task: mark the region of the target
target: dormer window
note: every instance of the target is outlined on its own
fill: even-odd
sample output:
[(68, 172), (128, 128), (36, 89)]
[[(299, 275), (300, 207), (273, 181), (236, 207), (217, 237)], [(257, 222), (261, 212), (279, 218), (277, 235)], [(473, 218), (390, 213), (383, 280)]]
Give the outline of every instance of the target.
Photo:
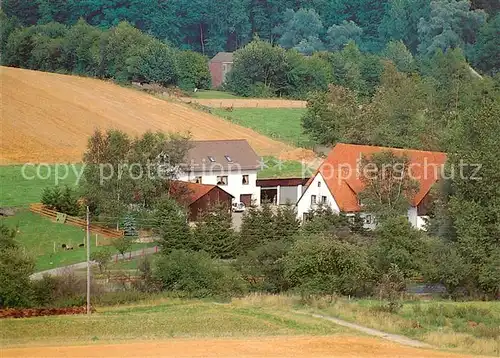
[(216, 161), (214, 157), (212, 156), (208, 156), (209, 161), (211, 162), (215, 162)]
[(230, 156), (226, 155), (225, 156), (225, 160), (226, 158), (227, 162), (232, 162), (232, 160)]

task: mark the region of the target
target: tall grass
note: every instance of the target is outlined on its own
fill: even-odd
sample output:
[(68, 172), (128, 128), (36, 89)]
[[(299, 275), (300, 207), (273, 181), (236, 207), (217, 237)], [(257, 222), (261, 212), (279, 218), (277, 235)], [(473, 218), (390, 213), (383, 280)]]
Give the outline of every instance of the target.
[(379, 309), (381, 302), (372, 300), (347, 300), (342, 297), (329, 302), (325, 299), (317, 299), (311, 303), (311, 308), (315, 310), (369, 327), (392, 333), (400, 334), (420, 340), (440, 348), (472, 353), (496, 356), (500, 355), (500, 302), (462, 302), (440, 301), (412, 301), (404, 302), (401, 309), (395, 313), (387, 312)]

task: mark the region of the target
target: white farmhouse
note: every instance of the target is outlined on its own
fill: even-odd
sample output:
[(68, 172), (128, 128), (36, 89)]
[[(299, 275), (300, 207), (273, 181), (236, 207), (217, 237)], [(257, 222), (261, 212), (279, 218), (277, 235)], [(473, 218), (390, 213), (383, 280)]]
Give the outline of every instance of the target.
[(183, 181), (204, 184), (212, 184), (218, 186), (233, 196), (235, 201), (244, 203), (248, 206), (251, 204), (260, 205), (260, 187), (256, 186), (257, 172), (260, 168), (261, 159), (254, 151), (246, 140), (242, 139), (236, 140), (214, 140), (192, 141), (192, 146), (187, 155), (186, 160), (186, 164), (182, 165), (182, 170), (177, 179)]
[(431, 188), (440, 177), (442, 167), (446, 160), (446, 153), (389, 148), (370, 146), (345, 144), (339, 143), (332, 150), (328, 156), (308, 182), (306, 188), (297, 203), (297, 211), (299, 219), (306, 219), (309, 212), (320, 204), (328, 206), (335, 212), (342, 212), (349, 216), (359, 212), (364, 219), (366, 228), (376, 228), (376, 218), (371, 214), (363, 211), (358, 196), (364, 187), (360, 177), (359, 164), (361, 157), (384, 151), (391, 151), (397, 155), (407, 155), (410, 160), (410, 171), (413, 178), (419, 182), (419, 192), (414, 196), (408, 209), (408, 219), (413, 226), (421, 229), (425, 228), (427, 204)]

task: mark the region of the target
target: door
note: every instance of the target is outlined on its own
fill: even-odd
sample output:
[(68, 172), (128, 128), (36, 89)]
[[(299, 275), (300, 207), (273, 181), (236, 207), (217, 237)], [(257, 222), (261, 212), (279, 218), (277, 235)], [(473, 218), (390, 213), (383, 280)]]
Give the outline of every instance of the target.
[(252, 195), (250, 194), (241, 194), (240, 197), (240, 202), (243, 202), (247, 207), (251, 205), (252, 197)]

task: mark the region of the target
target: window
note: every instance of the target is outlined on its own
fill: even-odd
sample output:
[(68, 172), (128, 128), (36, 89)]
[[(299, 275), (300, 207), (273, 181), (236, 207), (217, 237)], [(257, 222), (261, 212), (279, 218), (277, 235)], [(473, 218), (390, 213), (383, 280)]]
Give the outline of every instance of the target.
[(327, 200), (327, 197), (326, 196), (322, 196), (321, 198), (321, 202), (322, 204), (326, 204)]
[(202, 184), (202, 177), (200, 176), (196, 176), (194, 180), (194, 183), (201, 184)]
[(311, 205), (315, 205), (316, 203), (316, 195), (311, 195)]
[(318, 181), (318, 185), (316, 186), (321, 187), (321, 183), (322, 182)]
[(227, 185), (228, 183), (228, 176), (217, 176), (217, 185)]
[(208, 156), (209, 161), (211, 162), (215, 162), (216, 161), (214, 157), (212, 156)]
[(225, 156), (225, 160), (226, 158), (227, 162), (232, 162), (232, 160), (230, 156), (226, 155)]
[(243, 175), (242, 178), (242, 184), (244, 185), (248, 185), (249, 183), (249, 175)]
[(365, 215), (364, 220), (365, 224), (372, 224), (373, 222), (372, 215)]

